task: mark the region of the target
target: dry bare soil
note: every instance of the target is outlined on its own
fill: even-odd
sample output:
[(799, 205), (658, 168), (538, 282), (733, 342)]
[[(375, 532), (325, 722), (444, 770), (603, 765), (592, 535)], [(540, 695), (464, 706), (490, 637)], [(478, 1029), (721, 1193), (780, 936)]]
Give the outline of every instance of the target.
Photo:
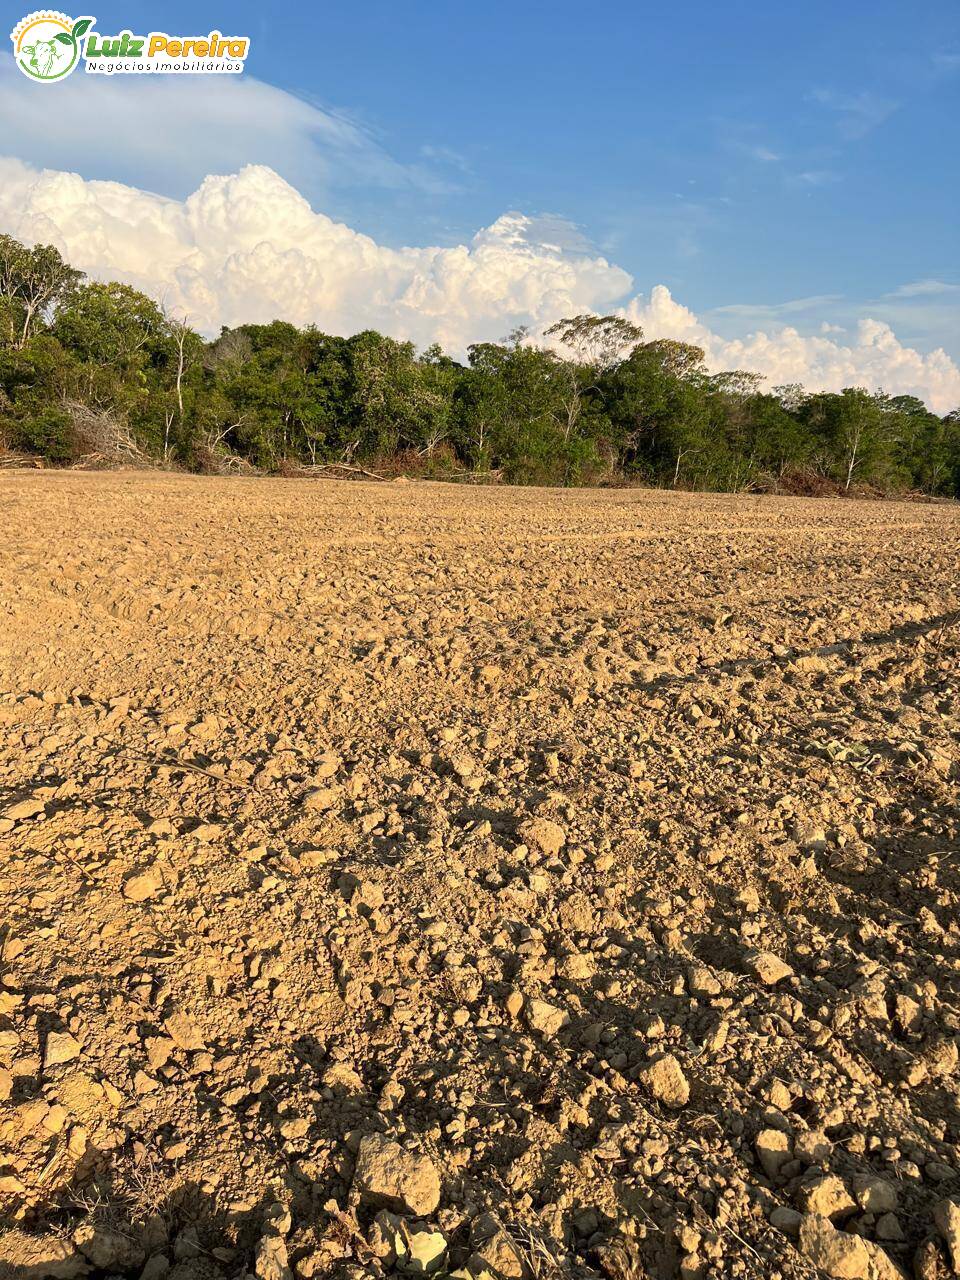
[(954, 506), (191, 477), (147, 474), (6, 473), (0, 476), (0, 1210), (0, 1277), (144, 1276), (146, 1280), (375, 1276), (418, 1270), (500, 1277), (945, 1277), (960, 1264), (960, 841), (958, 837), (960, 514)]

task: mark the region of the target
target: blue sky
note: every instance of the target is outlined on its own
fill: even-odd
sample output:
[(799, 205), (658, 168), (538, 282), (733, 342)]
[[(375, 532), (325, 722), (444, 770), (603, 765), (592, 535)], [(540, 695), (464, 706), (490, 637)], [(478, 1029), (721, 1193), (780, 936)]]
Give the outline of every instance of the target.
[(380, 1), (268, 9), (242, 1), (231, 4), (93, 4), (98, 28), (200, 33), (213, 27), (253, 38), (245, 74), (318, 108), (332, 130), (346, 129), (350, 141), (313, 134), (311, 146), (283, 146), (269, 130), (248, 129), (243, 141), (154, 112), (149, 123), (161, 157), (125, 143), (111, 145), (110, 125), (54, 138), (38, 129), (8, 150), (31, 164), (77, 169), (85, 178), (109, 178), (182, 199), (206, 176), (248, 162), (269, 164), (317, 208), (386, 246), (462, 244), (509, 209), (537, 217), (567, 253), (601, 254), (630, 273), (639, 293), (663, 283), (718, 334), (731, 339), (761, 325), (791, 324), (803, 334), (852, 325), (866, 314), (893, 326), (900, 341), (960, 357), (957, 128), (960, 79), (960, 7), (955, 0), (806, 3), (801, 7), (752, 2), (663, 4), (488, 3), (481, 7)]
[[(874, 300), (919, 280), (960, 284), (960, 165), (960, 5), (948, 2), (807, 3), (799, 7), (756, 3), (607, 3), (590, 12), (580, 3), (490, 3), (477, 8), (427, 2), (286, 7), (280, 23), (261, 6), (241, 3), (210, 5), (96, 5), (99, 29), (131, 22), (180, 30), (234, 27), (252, 36), (248, 73), (341, 113), (370, 130), (391, 157), (436, 176), (436, 189), (391, 192), (355, 184), (336, 188), (326, 210), (386, 243), (455, 242), (509, 209), (560, 214), (576, 223), (591, 242), (643, 282), (663, 281), (698, 312), (729, 305), (777, 305), (809, 297), (841, 295), (844, 303)], [(938, 303), (928, 294), (918, 303), (890, 299), (901, 337), (923, 341)], [(960, 355), (960, 333), (955, 326), (948, 336), (953, 354)], [(834, 314), (837, 304), (823, 304), (816, 314)], [(322, 194), (299, 184), (309, 199)]]

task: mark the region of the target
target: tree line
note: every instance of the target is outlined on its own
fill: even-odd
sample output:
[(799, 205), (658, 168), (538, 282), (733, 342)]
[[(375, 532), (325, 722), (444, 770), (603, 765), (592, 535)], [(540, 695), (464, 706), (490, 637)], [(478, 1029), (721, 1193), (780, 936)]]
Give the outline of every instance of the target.
[(88, 281), (50, 245), (26, 246), (0, 235), (0, 454), (39, 457), (53, 464), (140, 462), (210, 471), (250, 468), (281, 472), (332, 467), (548, 484), (639, 482), (658, 486), (737, 491), (921, 493), (960, 496), (960, 409), (939, 417), (915, 397), (849, 387), (838, 393), (808, 392), (799, 384), (764, 389), (759, 375), (739, 370), (710, 374), (699, 346), (667, 339), (646, 340), (641, 329), (621, 317), (582, 315), (562, 320), (546, 331), (547, 347), (519, 328), (502, 341), (470, 345), (466, 362), (367, 330), (346, 338), (280, 321), (227, 328), (210, 341), (129, 284)]

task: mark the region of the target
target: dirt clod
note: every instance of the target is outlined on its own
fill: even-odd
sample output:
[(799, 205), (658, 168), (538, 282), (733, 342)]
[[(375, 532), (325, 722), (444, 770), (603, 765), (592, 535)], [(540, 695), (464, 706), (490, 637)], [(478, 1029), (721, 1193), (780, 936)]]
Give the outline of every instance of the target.
[(436, 1168), (428, 1156), (422, 1153), (408, 1151), (398, 1143), (377, 1134), (369, 1134), (361, 1139), (354, 1172), (354, 1186), (360, 1193), (362, 1199), (371, 1204), (391, 1208), (398, 1212), (421, 1216), (430, 1214), (437, 1208), (440, 1198), (440, 1179)]
[(667, 1053), (656, 1057), (638, 1068), (637, 1077), (654, 1098), (671, 1108), (681, 1108), (688, 1102), (690, 1095), (690, 1086), (675, 1055)]

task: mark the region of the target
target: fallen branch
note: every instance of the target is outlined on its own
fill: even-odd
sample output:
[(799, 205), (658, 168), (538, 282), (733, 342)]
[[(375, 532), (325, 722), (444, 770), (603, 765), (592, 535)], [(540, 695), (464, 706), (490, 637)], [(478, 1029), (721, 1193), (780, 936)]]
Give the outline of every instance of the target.
[(9, 452), (0, 452), (0, 469), (41, 469), (45, 466), (43, 459), (35, 455), (21, 454)]
[(63, 407), (69, 415), (75, 442), (84, 453), (77, 465), (89, 464), (92, 459), (114, 465), (118, 462), (142, 462), (144, 457), (128, 425), (120, 418), (101, 408), (88, 405), (81, 401), (64, 397)]
[(502, 479), (502, 469), (492, 469), (485, 471), (469, 471), (449, 472), (437, 478), (444, 482), (462, 481), (473, 482), (488, 479), (498, 482)]
[(294, 474), (300, 476), (308, 476), (316, 473), (330, 471), (342, 471), (361, 475), (379, 481), (387, 481), (388, 477), (361, 467), (344, 463), (327, 463), (300, 467)]

